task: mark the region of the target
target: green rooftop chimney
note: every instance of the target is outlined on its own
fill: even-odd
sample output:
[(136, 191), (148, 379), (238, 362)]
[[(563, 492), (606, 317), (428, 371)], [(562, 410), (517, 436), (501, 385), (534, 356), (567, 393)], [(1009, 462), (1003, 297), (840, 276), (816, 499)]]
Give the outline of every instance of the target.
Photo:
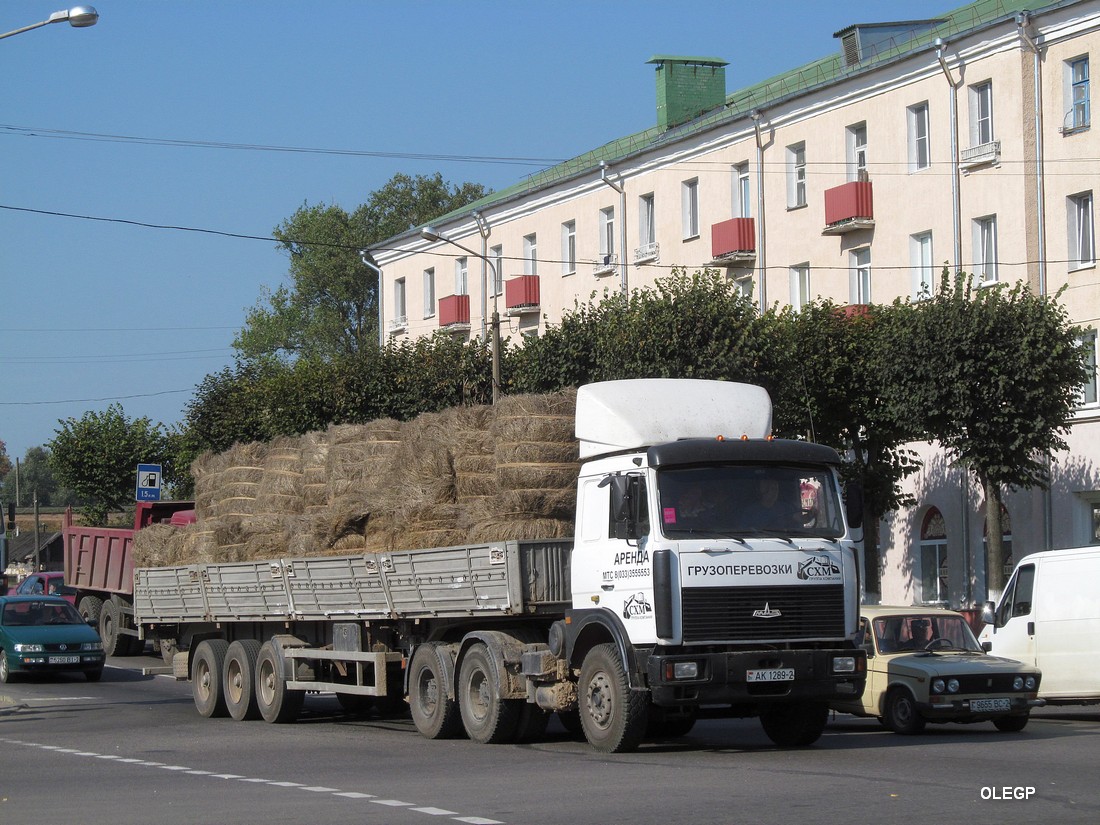
[(656, 66), (657, 116), (659, 128), (665, 130), (686, 122), (705, 112), (719, 107), (724, 104), (726, 95), (725, 72), (726, 61), (711, 58), (656, 55), (646, 62)]

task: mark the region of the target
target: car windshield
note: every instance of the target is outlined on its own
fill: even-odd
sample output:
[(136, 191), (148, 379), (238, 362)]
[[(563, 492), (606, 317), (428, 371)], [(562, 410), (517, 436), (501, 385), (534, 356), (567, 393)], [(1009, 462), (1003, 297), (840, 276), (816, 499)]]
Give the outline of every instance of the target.
[(960, 615), (914, 614), (879, 617), (872, 621), (879, 653), (890, 653), (906, 651), (944, 651), (949, 650), (981, 653), (982, 649), (966, 621)]
[(3, 607), (2, 622), (5, 626), (75, 625), (84, 623), (78, 612), (66, 602), (17, 601), (8, 603)]
[(742, 537), (759, 536), (840, 538), (844, 532), (839, 496), (831, 472), (826, 468), (740, 464), (669, 469), (658, 473), (659, 508), (663, 533), (670, 538), (703, 537)]

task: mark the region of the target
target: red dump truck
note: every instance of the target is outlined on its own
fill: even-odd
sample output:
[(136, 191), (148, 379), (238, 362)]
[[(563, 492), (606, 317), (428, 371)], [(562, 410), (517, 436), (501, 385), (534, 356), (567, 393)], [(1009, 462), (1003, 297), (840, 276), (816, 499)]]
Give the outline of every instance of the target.
[(133, 569), (132, 542), (136, 531), (153, 524), (183, 525), (194, 521), (194, 503), (190, 501), (137, 502), (133, 528), (88, 527), (74, 524), (72, 510), (66, 510), (63, 529), (64, 541), (64, 579), (67, 586), (75, 588), (76, 607), (84, 619), (96, 622), (108, 655), (132, 655), (143, 651), (145, 643), (139, 636), (133, 620)]

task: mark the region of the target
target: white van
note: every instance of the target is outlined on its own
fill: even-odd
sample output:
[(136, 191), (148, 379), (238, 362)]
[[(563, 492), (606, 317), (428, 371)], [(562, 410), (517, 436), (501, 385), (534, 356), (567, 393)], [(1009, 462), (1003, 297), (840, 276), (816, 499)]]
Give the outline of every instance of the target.
[(986, 624), (978, 638), (986, 648), (997, 655), (1038, 666), (1042, 673), (1039, 696), (1051, 704), (1091, 704), (1100, 700), (1100, 546), (1034, 552), (1019, 561), (998, 606), (986, 602), (982, 617)]

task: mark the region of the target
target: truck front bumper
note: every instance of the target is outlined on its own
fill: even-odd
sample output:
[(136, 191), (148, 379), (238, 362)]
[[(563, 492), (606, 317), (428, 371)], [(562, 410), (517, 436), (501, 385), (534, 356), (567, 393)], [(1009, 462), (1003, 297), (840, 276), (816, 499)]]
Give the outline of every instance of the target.
[(712, 704), (759, 704), (793, 699), (826, 701), (859, 699), (863, 692), (866, 674), (866, 654), (860, 649), (799, 649), (795, 650), (753, 650), (662, 653), (659, 649), (652, 652), (646, 662), (646, 676), (654, 704), (667, 707)]

